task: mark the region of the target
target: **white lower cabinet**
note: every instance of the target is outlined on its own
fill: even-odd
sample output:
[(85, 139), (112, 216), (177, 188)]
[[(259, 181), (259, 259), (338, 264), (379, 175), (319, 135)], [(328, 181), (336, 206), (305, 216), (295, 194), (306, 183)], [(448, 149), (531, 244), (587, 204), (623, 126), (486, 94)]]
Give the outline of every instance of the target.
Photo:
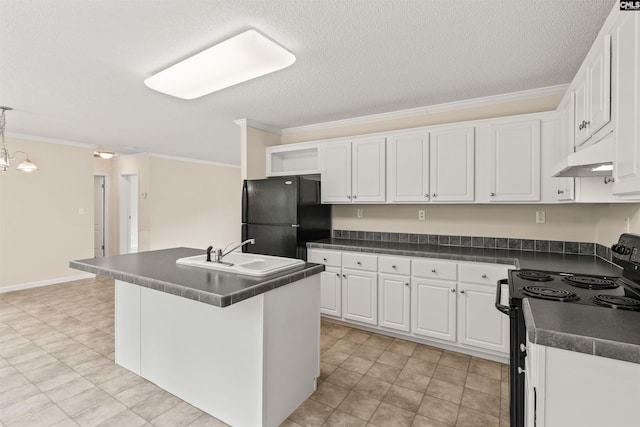
[(342, 281), (340, 268), (334, 267), (325, 267), (325, 271), (321, 273), (320, 277), (321, 297), (321, 305), (320, 309), (321, 313), (333, 316), (340, 317), (342, 312), (341, 307), (341, 285)]
[(505, 353), (509, 353), (509, 330), (508, 317), (496, 310), (495, 305), (496, 286), (490, 286), (466, 283), (458, 283), (459, 296), (458, 305), (458, 327), (459, 335), (458, 339), (460, 343)]
[(383, 327), (406, 332), (410, 331), (410, 278), (405, 276), (399, 276), (393, 275), (381, 274), (378, 276), (379, 286), (379, 325)]
[(378, 277), (377, 273), (344, 268), (342, 271), (343, 307), (343, 319), (356, 321), (373, 325), (377, 325), (377, 287)]
[(430, 279), (412, 278), (412, 290), (413, 294), (412, 303), (412, 332), (418, 335), (450, 341), (456, 341), (456, 282), (441, 281)]

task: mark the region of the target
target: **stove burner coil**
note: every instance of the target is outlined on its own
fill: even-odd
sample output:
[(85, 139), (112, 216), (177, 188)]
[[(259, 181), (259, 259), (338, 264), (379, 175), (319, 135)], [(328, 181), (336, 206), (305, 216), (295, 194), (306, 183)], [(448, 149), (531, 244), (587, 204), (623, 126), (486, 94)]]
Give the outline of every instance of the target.
[(640, 301), (632, 298), (622, 296), (602, 295), (597, 295), (591, 299), (594, 303), (603, 306), (611, 308), (618, 309), (636, 311), (640, 311)]
[(541, 286), (525, 286), (522, 290), (523, 293), (527, 295), (532, 297), (551, 300), (558, 301), (570, 301), (578, 299), (577, 295), (569, 291), (563, 289), (553, 288)]
[(571, 285), (579, 288), (596, 290), (613, 289), (617, 288), (619, 286), (613, 280), (605, 278), (586, 276), (567, 276), (564, 280)]
[(517, 273), (517, 276), (521, 278), (526, 280), (537, 281), (550, 281), (554, 279), (548, 274), (543, 272), (532, 270), (522, 270)]

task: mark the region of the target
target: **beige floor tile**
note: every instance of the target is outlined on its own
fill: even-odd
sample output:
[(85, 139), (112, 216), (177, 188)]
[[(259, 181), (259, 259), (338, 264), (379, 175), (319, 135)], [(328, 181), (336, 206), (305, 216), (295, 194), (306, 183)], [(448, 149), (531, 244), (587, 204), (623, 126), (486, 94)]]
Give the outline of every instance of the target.
[(68, 398), (58, 403), (59, 406), (68, 414), (72, 416), (88, 408), (105, 401), (110, 397), (106, 392), (96, 387), (93, 387), (78, 394)]
[(337, 407), (349, 393), (349, 389), (338, 386), (327, 381), (326, 381), (317, 387), (316, 391), (310, 396), (310, 399), (317, 401), (333, 408)]
[(412, 427), (447, 427), (452, 424), (446, 424), (436, 420), (422, 416), (422, 415), (417, 414), (412, 423)]
[(471, 389), (465, 388), (462, 399), (461, 405), (499, 418), (500, 415), (500, 398), (492, 395)]
[(470, 363), (471, 358), (470, 356), (459, 353), (447, 351), (444, 351), (438, 363), (441, 365), (465, 371), (467, 371)]
[(326, 347), (330, 347), (335, 344), (338, 340), (338, 338), (328, 335), (324, 333), (320, 335), (320, 345)]
[(126, 408), (123, 404), (119, 402), (112, 397), (109, 398), (83, 410), (77, 413), (72, 417), (80, 426), (87, 427), (94, 427), (115, 416), (123, 412)]
[(353, 329), (343, 326), (339, 325), (335, 325), (328, 329), (326, 333), (329, 335), (339, 339), (342, 338)]
[(371, 347), (386, 350), (389, 346), (392, 343), (393, 339), (385, 336), (379, 335), (372, 335), (362, 344)]
[(2, 393), (23, 385), (29, 383), (29, 380), (20, 373), (19, 372), (15, 372), (2, 378), (2, 381), (0, 381), (0, 393)]
[(307, 399), (303, 404), (298, 407), (289, 417), (290, 420), (299, 424), (302, 426), (308, 427), (321, 426), (333, 411), (332, 408), (321, 403)]
[(321, 361), (320, 368), (320, 379), (324, 380), (332, 373), (339, 367), (336, 365), (331, 364), (324, 361)]
[(442, 355), (443, 351), (432, 347), (422, 345), (418, 345), (414, 350), (411, 356), (412, 357), (426, 361), (432, 363), (438, 363)]
[(338, 407), (339, 410), (366, 421), (370, 419), (380, 404), (380, 401), (369, 396), (357, 392), (351, 391)]
[(7, 391), (0, 393), (0, 411), (5, 408), (9, 407), (40, 393), (40, 390), (36, 386), (31, 383), (25, 383), (25, 384)]
[(469, 369), (469, 373), (473, 373), (499, 380), (501, 380), (501, 373), (503, 364), (497, 362), (486, 360), (473, 357), (470, 362)]
[(466, 371), (456, 369), (440, 365), (438, 365), (435, 370), (433, 374), (433, 378), (437, 379), (457, 385), (464, 386), (466, 382), (467, 375), (468, 375)]
[(104, 358), (105, 363), (101, 364), (99, 369), (93, 370), (85, 374), (84, 373), (84, 377), (96, 385), (99, 385), (103, 383), (118, 377), (129, 371)]
[(98, 425), (101, 427), (138, 427), (143, 425), (147, 423), (147, 421), (141, 417), (130, 410), (126, 409), (113, 416), (109, 418), (103, 422)]
[(188, 425), (188, 427), (229, 427), (229, 425), (205, 413), (199, 417)]
[(66, 383), (60, 385), (50, 390), (46, 391), (46, 393), (52, 401), (58, 403), (91, 389), (95, 386), (90, 382), (82, 377), (78, 377)]
[(281, 423), (279, 427), (304, 427), (299, 424), (289, 419), (288, 419)]
[(322, 362), (330, 363), (330, 364), (339, 366), (341, 364), (348, 358), (350, 354), (338, 351), (331, 348), (322, 354)]
[(389, 383), (393, 383), (396, 379), (401, 371), (402, 369), (391, 366), (383, 364), (377, 362), (368, 370), (367, 375)]
[(509, 365), (505, 364), (504, 363), (501, 367), (501, 381), (509, 382)]
[(459, 405), (427, 395), (426, 394), (417, 412), (421, 415), (444, 423), (454, 425), (458, 415)]
[(479, 375), (470, 373), (467, 377), (465, 387), (478, 391), (484, 392), (499, 397), (501, 394), (501, 385), (499, 380), (497, 380)]
[(5, 408), (0, 411), (0, 422), (8, 425), (17, 421), (22, 418), (27, 416), (33, 413), (38, 412), (50, 406), (53, 406), (53, 402), (43, 393), (39, 393), (37, 394), (25, 399)]
[(69, 419), (68, 415), (60, 408), (56, 404), (39, 411), (31, 413), (26, 416), (21, 418), (13, 423), (8, 425), (8, 427), (50, 427), (59, 424), (59, 423)]
[(399, 386), (395, 384), (390, 388), (383, 401), (387, 403), (410, 411), (415, 413), (419, 407), (422, 401), (424, 395), (420, 392)]
[(356, 330), (352, 330), (346, 334), (343, 338), (343, 339), (359, 344), (363, 344), (371, 335), (371, 334)]
[[(61, 362), (57, 361), (44, 366), (25, 371), (23, 373), (28, 379), (40, 387), (45, 391), (65, 382), (67, 377), (74, 376), (80, 376), (76, 372)], [(70, 382), (73, 378), (69, 378)]]
[(342, 368), (338, 368), (328, 377), (327, 377), (326, 381), (345, 388), (352, 389), (358, 382), (362, 378), (362, 374)]
[(386, 350), (391, 351), (408, 357), (411, 356), (418, 345), (412, 342), (400, 339), (395, 339)]
[(363, 374), (367, 372), (375, 362), (356, 356), (352, 355), (341, 364), (341, 367), (347, 369)]
[(52, 363), (58, 362), (58, 360), (52, 356), (44, 352), (35, 357), (25, 361), (17, 363), (15, 363), (10, 360), (9, 361), (16, 369), (24, 373), (25, 372), (48, 365)]
[(330, 415), (324, 423), (322, 427), (363, 427), (367, 425), (367, 422), (363, 420), (349, 414), (336, 410)]
[(157, 392), (161, 390), (159, 387), (152, 383), (145, 380), (137, 384), (132, 387), (121, 392), (113, 396), (128, 407), (132, 407), (141, 402), (147, 399), (152, 395)]
[(130, 409), (148, 421), (153, 419), (177, 405), (181, 400), (173, 395), (163, 390), (159, 390), (144, 400), (132, 406)]
[(134, 386), (143, 381), (143, 378), (131, 372), (127, 371), (122, 374), (116, 377), (101, 384), (99, 387), (111, 395), (115, 395), (121, 392)]
[(356, 350), (353, 355), (372, 361), (376, 361), (385, 350), (368, 346), (364, 344)]
[(464, 390), (462, 386), (458, 386), (453, 384), (436, 379), (432, 379), (430, 383), (426, 393), (430, 396), (436, 397), (440, 399), (452, 402), (458, 404), (461, 402), (463, 391)]
[(161, 427), (177, 427), (186, 426), (200, 417), (203, 413), (202, 411), (185, 402), (180, 402), (180, 403), (151, 421), (154, 426)]
[(371, 419), (372, 424), (383, 427), (389, 426), (400, 427), (410, 427), (415, 417), (415, 413), (397, 407), (383, 402), (377, 409)]
[(361, 379), (356, 385), (353, 390), (378, 400), (382, 400), (388, 391), (392, 384), (367, 375), (364, 375)]
[(350, 341), (344, 339), (340, 339), (330, 348), (333, 350), (348, 354), (353, 354), (360, 346), (360, 344)]
[(436, 364), (422, 360), (417, 358), (412, 357), (408, 359), (408, 360), (404, 367), (405, 370), (419, 374), (424, 376), (431, 377), (436, 369)]
[(487, 414), (462, 406), (459, 411), (458, 418), (456, 424), (457, 427), (499, 427), (500, 420), (497, 418)]
[(382, 363), (402, 369), (408, 361), (409, 357), (407, 356), (392, 352), (387, 350), (381, 354), (377, 361), (378, 363)]
[(431, 378), (412, 372), (406, 370), (402, 370), (396, 379), (395, 384), (421, 393), (425, 392), (431, 379)]

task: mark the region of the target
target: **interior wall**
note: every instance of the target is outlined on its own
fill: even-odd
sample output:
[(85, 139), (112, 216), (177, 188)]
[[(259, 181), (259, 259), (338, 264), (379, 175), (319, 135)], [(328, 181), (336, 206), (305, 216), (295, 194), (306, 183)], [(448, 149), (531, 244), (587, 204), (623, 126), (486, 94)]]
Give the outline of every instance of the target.
[(176, 160), (151, 156), (149, 160), (150, 164), (150, 184), (147, 201), (150, 213), (150, 250), (181, 246), (199, 248), (205, 248), (210, 245), (221, 248), (232, 242), (240, 242), (241, 206), (241, 191), (240, 168)]
[(266, 161), (265, 148), (270, 146), (279, 145), (281, 140), (281, 136), (259, 129), (245, 125), (241, 125), (241, 181), (245, 179), (261, 179), (266, 177)]
[(14, 167), (0, 174), (0, 289), (46, 282), (70, 280), (87, 275), (68, 267), (68, 261), (93, 257), (93, 149), (11, 138), (5, 138), (11, 153), (20, 150), (29, 154), (30, 158), (40, 169), (36, 172), (27, 174), (17, 171)]

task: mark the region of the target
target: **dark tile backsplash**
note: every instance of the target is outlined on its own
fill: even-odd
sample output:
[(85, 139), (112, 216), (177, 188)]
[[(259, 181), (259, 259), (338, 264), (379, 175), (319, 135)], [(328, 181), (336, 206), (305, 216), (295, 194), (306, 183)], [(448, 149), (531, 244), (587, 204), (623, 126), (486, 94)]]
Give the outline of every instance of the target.
[(608, 261), (612, 260), (611, 249), (605, 246), (589, 242), (556, 241), (478, 236), (457, 236), (407, 233), (376, 232), (345, 230), (333, 230), (332, 234), (334, 238), (391, 242), (414, 244), (422, 244), (493, 249), (505, 249), (542, 252), (593, 255)]

